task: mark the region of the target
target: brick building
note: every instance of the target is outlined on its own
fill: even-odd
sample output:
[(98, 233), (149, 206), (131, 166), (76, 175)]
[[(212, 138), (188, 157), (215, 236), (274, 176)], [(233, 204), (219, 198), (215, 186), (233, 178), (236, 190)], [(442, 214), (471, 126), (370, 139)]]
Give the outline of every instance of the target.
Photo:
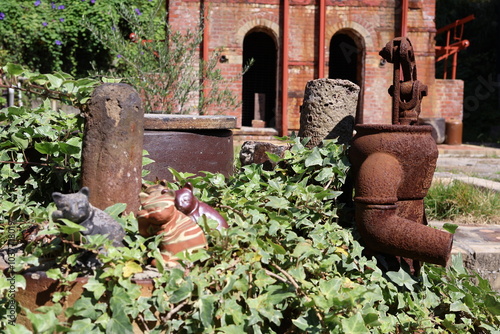
[[(419, 80), (429, 86), (429, 94), (423, 101), (421, 117), (435, 117), (462, 118), (463, 83), (459, 80), (435, 80), (435, 0), (169, 0), (167, 4), (168, 20), (174, 29), (195, 29), (201, 17), (205, 16), (204, 40), (201, 52), (206, 54), (218, 48), (223, 50), (219, 65), (223, 74), (232, 75), (239, 73), (246, 62), (252, 57), (256, 62), (239, 82), (234, 83), (233, 88), (237, 95), (242, 97), (242, 106), (229, 114), (238, 116), (238, 124), (247, 133), (287, 134), (299, 128), (299, 108), (302, 103), (305, 85), (310, 80), (323, 77), (348, 79), (360, 85), (361, 89), (357, 116), (360, 123), (391, 123), (391, 99), (386, 90), (392, 83), (392, 65), (384, 63), (378, 53), (391, 39), (406, 32), (415, 50)], [(252, 121), (258, 117), (265, 122), (265, 129), (252, 131)]]

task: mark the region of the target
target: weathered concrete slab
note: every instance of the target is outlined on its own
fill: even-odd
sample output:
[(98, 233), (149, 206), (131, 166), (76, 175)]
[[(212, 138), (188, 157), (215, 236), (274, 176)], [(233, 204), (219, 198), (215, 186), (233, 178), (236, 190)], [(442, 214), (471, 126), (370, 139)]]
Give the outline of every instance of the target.
[[(459, 225), (455, 233), (452, 254), (462, 254), (464, 262), (466, 268), (477, 272), (485, 279), (489, 281), (493, 289), (500, 291), (500, 225)], [(444, 222), (430, 222), (430, 225), (441, 228)]]
[(485, 146), (469, 144), (464, 144), (460, 145), (438, 145), (439, 153), (441, 157), (466, 157), (470, 158), (479, 157), (489, 157), (500, 158), (500, 148)]
[(210, 117), (205, 117), (197, 115), (175, 115), (153, 114), (145, 114), (144, 126), (146, 130), (176, 130), (191, 129), (207, 130), (218, 129), (233, 129), (237, 127), (236, 117), (232, 116), (214, 115), (210, 115)]

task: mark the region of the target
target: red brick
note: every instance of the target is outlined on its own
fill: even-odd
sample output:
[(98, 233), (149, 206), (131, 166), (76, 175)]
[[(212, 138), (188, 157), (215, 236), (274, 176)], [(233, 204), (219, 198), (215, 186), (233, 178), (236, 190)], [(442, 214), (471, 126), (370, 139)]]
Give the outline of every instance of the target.
[[(377, 52), (394, 37), (394, 32), (399, 30), (399, 19), (395, 13), (395, 0), (326, 0), (325, 75), (328, 75), (329, 51), (330, 41), (334, 34), (341, 30), (355, 36), (364, 47), (363, 71), (363, 117), (365, 123), (389, 123), (391, 116), (391, 99), (387, 92), (388, 87), (392, 84), (392, 66), (388, 62), (384, 67), (379, 66), (380, 58)], [(224, 76), (234, 76), (241, 70), (242, 44), (245, 35), (254, 29), (266, 32), (275, 40), (278, 49), (277, 90), (277, 119), (281, 119), (281, 100), (282, 22), (283, 0), (211, 0), (204, 3), (209, 4), (209, 46), (212, 51), (222, 46), (230, 62), (219, 65)], [(462, 117), (463, 84), (446, 82), (435, 80), (434, 45), (435, 28), (434, 20), (436, 0), (412, 1), (412, 7), (408, 12), (408, 35), (415, 49), (418, 72), (418, 79), (429, 87), (429, 95), (423, 99), (422, 115), (429, 117)], [(287, 70), (289, 74), (287, 100), (288, 127), (290, 130), (299, 128), (299, 111), (305, 86), (308, 81), (317, 78), (319, 0), (289, 0), (289, 49), (288, 60), (292, 63)], [(174, 29), (194, 29), (198, 23), (200, 5), (199, 0), (170, 0), (168, 9), (170, 23)], [(237, 96), (242, 96), (242, 80), (232, 83), (231, 88)], [(241, 116), (241, 107), (234, 110), (230, 114)]]

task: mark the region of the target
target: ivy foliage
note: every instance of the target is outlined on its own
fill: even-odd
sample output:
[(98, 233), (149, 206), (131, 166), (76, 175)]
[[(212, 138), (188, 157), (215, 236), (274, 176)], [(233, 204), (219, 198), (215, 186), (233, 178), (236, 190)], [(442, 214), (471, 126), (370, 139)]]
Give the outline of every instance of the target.
[[(53, 101), (58, 100), (60, 104), (81, 107), (87, 102), (98, 81), (89, 79), (77, 79), (66, 73), (41, 74), (32, 72), (21, 66), (9, 63), (2, 68), (5, 78), (4, 83), (8, 86), (23, 90), (32, 99), (27, 103), (37, 105), (33, 108), (23, 105), (0, 109), (0, 196), (2, 200), (0, 207), (0, 217), (3, 223), (12, 222), (40, 223), (45, 220), (47, 215), (46, 208), (51, 201), (50, 195), (53, 191), (74, 192), (79, 190), (83, 120), (78, 113), (67, 113), (60, 110), (55, 110)], [(5, 232), (0, 239), (4, 242)]]
[[(175, 190), (188, 181), (194, 185), (198, 198), (219, 209), (231, 227), (218, 232), (215, 221), (206, 220), (201, 223), (209, 242), (209, 248), (181, 257), (182, 268), (164, 269), (158, 247), (159, 237), (145, 239), (137, 234), (137, 221), (132, 214), (119, 216), (125, 205), (117, 204), (107, 210), (127, 229), (126, 247), (113, 248), (100, 237), (91, 238), (86, 244), (63, 242), (65, 235), (78, 231), (78, 227), (67, 222), (57, 223), (49, 222), (46, 233), (54, 236), (50, 243), (43, 245), (30, 244), (25, 255), (18, 258), (15, 270), (20, 270), (37, 263), (55, 249), (57, 266), (46, 274), (61, 283), (62, 289), (52, 296), (55, 305), (41, 308), (35, 313), (25, 311), (35, 333), (50, 332), (75, 332), (130, 333), (136, 328), (152, 333), (409, 333), (417, 332), (434, 333), (494, 333), (500, 331), (500, 312), (497, 296), (484, 279), (467, 274), (460, 258), (455, 258), (450, 269), (429, 265), (424, 266), (420, 276), (414, 277), (404, 270), (384, 273), (378, 268), (375, 259), (365, 257), (352, 229), (339, 226), (337, 222), (340, 188), (349, 169), (344, 147), (327, 140), (322, 147), (307, 149), (299, 139), (292, 139), (292, 145), (283, 158), (271, 155), (277, 166), (270, 172), (260, 165), (243, 166), (228, 180), (218, 173), (199, 176), (172, 171), (178, 181), (169, 185)], [(83, 293), (73, 305), (63, 311), (62, 306), (71, 292), (68, 287), (78, 274), (71, 270), (77, 264), (78, 248), (93, 250), (103, 246), (108, 251), (98, 255), (104, 266), (89, 277)], [(152, 278), (153, 290), (148, 296), (141, 295), (141, 286), (134, 283), (134, 275), (143, 272), (149, 258), (157, 258), (159, 277)], [(5, 325), (6, 333), (24, 333), (24, 327)], [(7, 291), (10, 282), (0, 275), (0, 290)], [(63, 322), (55, 316), (62, 312), (71, 322)], [(16, 276), (19, 285), (23, 285), (23, 276)], [(476, 278), (479, 283), (473, 284), (471, 278)]]
[(11, 107), (0, 110), (0, 123), (3, 127), (0, 131), (0, 161), (1, 165), (0, 174), (0, 196), (2, 200), (0, 214), (3, 222), (28, 220), (41, 222), (46, 219), (44, 207), (51, 201), (50, 194), (54, 191), (64, 190), (70, 192), (77, 190), (80, 172), (80, 156), (82, 140), (81, 132), (83, 123), (80, 117), (51, 109), (50, 104), (47, 99), (38, 108), (31, 110), (24, 107)]
[(100, 44), (81, 22), (82, 17), (86, 17), (97, 27), (101, 29), (108, 29), (119, 16), (115, 8), (122, 4), (132, 8), (141, 8), (149, 5), (150, 1), (132, 0), (60, 0), (56, 1), (42, 0), (3, 0), (0, 9), (0, 64), (11, 62), (22, 64), (33, 70), (49, 73), (63, 71), (79, 77), (88, 75), (89, 71), (109, 68), (113, 59), (106, 48)]

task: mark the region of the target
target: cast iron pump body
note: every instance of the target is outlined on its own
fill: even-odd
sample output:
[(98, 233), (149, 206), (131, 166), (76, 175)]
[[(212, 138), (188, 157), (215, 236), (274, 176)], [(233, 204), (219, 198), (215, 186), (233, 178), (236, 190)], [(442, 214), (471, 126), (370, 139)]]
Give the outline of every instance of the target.
[(394, 66), (394, 82), (389, 91), (393, 99), (392, 125), (387, 124), (367, 124), (357, 125), (350, 152), (350, 157), (355, 175), (355, 191), (356, 221), (358, 229), (367, 248), (373, 251), (416, 260), (445, 265), (450, 257), (453, 236), (449, 233), (427, 226), (423, 202), (431, 183), (438, 155), (437, 145), (431, 135), (431, 126), (417, 124), (422, 97), (427, 94), (427, 87), (418, 81), (413, 49), (408, 38), (397, 38), (388, 44), (379, 54)]

